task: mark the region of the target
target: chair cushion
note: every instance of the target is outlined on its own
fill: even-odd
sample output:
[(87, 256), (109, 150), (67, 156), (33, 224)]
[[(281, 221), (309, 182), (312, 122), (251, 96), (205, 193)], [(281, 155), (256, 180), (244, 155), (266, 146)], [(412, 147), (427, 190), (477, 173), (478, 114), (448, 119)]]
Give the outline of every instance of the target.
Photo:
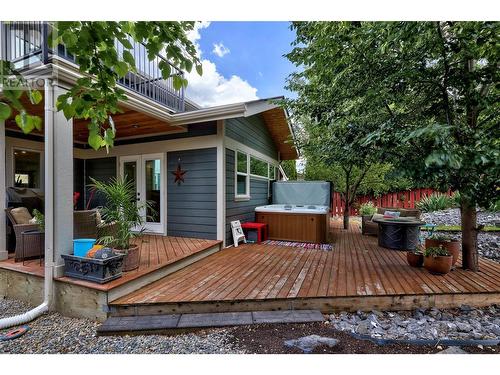
[(13, 217), (16, 222), (16, 224), (29, 224), (32, 217), (27, 208), (25, 207), (19, 207), (17, 208), (13, 208), (10, 212), (11, 216)]
[(384, 218), (399, 218), (401, 213), (397, 211), (385, 211), (383, 215)]
[(374, 214), (372, 217), (371, 221), (372, 219), (372, 221), (381, 219), (385, 216), (382, 214)]

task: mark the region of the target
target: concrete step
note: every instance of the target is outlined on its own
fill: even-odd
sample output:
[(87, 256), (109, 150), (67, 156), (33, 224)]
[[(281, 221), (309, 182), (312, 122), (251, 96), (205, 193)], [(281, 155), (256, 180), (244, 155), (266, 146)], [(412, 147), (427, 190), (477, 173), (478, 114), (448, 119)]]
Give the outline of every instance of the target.
[(292, 323), (323, 322), (324, 318), (320, 311), (316, 310), (288, 310), (286, 311), (265, 311), (243, 312), (206, 313), (194, 314), (177, 314), (159, 315), (115, 317), (108, 318), (97, 330), (98, 335), (129, 334), (134, 334), (157, 333), (162, 332), (169, 333), (196, 328), (204, 328), (230, 326), (240, 325)]

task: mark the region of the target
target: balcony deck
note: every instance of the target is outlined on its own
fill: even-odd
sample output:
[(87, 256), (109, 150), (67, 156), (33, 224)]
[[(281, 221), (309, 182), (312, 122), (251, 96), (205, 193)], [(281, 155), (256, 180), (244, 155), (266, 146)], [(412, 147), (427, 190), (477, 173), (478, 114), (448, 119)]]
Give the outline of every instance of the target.
[(422, 268), (411, 268), (406, 261), (406, 253), (378, 247), (376, 238), (362, 235), (358, 223), (352, 223), (349, 231), (342, 230), (340, 222), (334, 221), (331, 228), (334, 245), (333, 251), (315, 250), (265, 245), (243, 245), (236, 248), (227, 248), (111, 303), (113, 315), (144, 315), (174, 313), (295, 309), (319, 309), (324, 312), (344, 310), (399, 309), (411, 309), (417, 307), (451, 307), (466, 304), (479, 306), (500, 303), (500, 264), (484, 259), (480, 259), (480, 272), (476, 273), (460, 269), (460, 259), (456, 269), (444, 276), (433, 275)]

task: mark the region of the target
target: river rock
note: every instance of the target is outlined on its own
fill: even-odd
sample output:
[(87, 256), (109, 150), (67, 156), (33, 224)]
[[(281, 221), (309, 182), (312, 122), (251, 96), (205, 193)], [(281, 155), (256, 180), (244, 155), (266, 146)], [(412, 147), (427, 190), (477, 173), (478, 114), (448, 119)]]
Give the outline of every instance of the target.
[(305, 353), (311, 353), (316, 347), (325, 345), (329, 347), (335, 347), (339, 342), (339, 340), (332, 338), (316, 335), (307, 336), (301, 337), (297, 339), (287, 340), (284, 342), (285, 346), (290, 347), (295, 347), (301, 349)]

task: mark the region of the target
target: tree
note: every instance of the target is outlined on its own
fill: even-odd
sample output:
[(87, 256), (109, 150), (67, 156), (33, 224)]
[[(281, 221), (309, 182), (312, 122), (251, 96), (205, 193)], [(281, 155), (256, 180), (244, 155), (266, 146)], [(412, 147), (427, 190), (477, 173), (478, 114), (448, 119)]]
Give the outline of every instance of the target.
[(282, 160), (280, 164), (289, 180), (296, 180), (297, 178), (296, 160)]
[[(202, 74), (201, 63), (197, 55), (196, 49), (185, 34), (194, 27), (194, 22), (134, 22), (122, 21), (118, 22), (101, 21), (97, 22), (57, 22), (51, 23), (52, 34), (49, 38), (50, 46), (55, 48), (60, 43), (64, 44), (68, 53), (74, 56), (84, 77), (77, 80), (76, 84), (64, 95), (58, 98), (57, 107), (68, 119), (73, 118), (89, 120), (89, 145), (95, 149), (113, 146), (115, 131), (112, 115), (120, 111), (117, 103), (121, 100), (127, 100), (123, 90), (117, 87), (117, 81), (131, 71), (136, 71), (136, 63), (134, 57), (130, 51), (133, 47), (131, 41), (143, 43), (150, 61), (159, 53), (164, 51), (166, 56), (173, 65), (184, 71), (190, 72), (195, 65), (198, 74)], [(41, 129), (42, 121), (39, 117), (30, 115), (23, 106), (20, 99), (23, 92), (17, 87), (4, 87), (3, 92), (4, 99), (0, 104), (0, 120), (10, 118), (13, 109), (19, 113), (15, 119), (18, 126), (27, 134), (36, 128)], [(173, 86), (177, 90), (187, 85), (187, 80), (181, 76), (173, 74), (170, 65), (162, 61), (158, 64), (164, 79), (173, 76)], [(0, 61), (3, 76), (19, 76), (10, 62)], [(32, 104), (37, 104), (43, 99), (40, 92), (28, 88), (27, 94)], [(118, 52), (115, 43), (117, 39), (123, 46), (123, 51)]]
[(499, 60), (498, 37), (500, 31), (499, 22), (310, 22), (292, 24), (297, 34), (294, 50), (287, 57), (298, 66), (304, 66), (303, 71), (294, 73), (290, 79), (292, 89), (298, 88), (299, 98), (294, 109), (313, 117), (328, 115), (332, 120), (330, 125), (336, 127), (347, 118), (357, 124), (372, 123), (361, 145), (388, 155), (387, 159), (417, 182), (441, 189), (461, 191), (463, 268), (478, 270), (476, 206), (487, 206), (499, 197), (500, 173), (499, 82), (498, 77)]

